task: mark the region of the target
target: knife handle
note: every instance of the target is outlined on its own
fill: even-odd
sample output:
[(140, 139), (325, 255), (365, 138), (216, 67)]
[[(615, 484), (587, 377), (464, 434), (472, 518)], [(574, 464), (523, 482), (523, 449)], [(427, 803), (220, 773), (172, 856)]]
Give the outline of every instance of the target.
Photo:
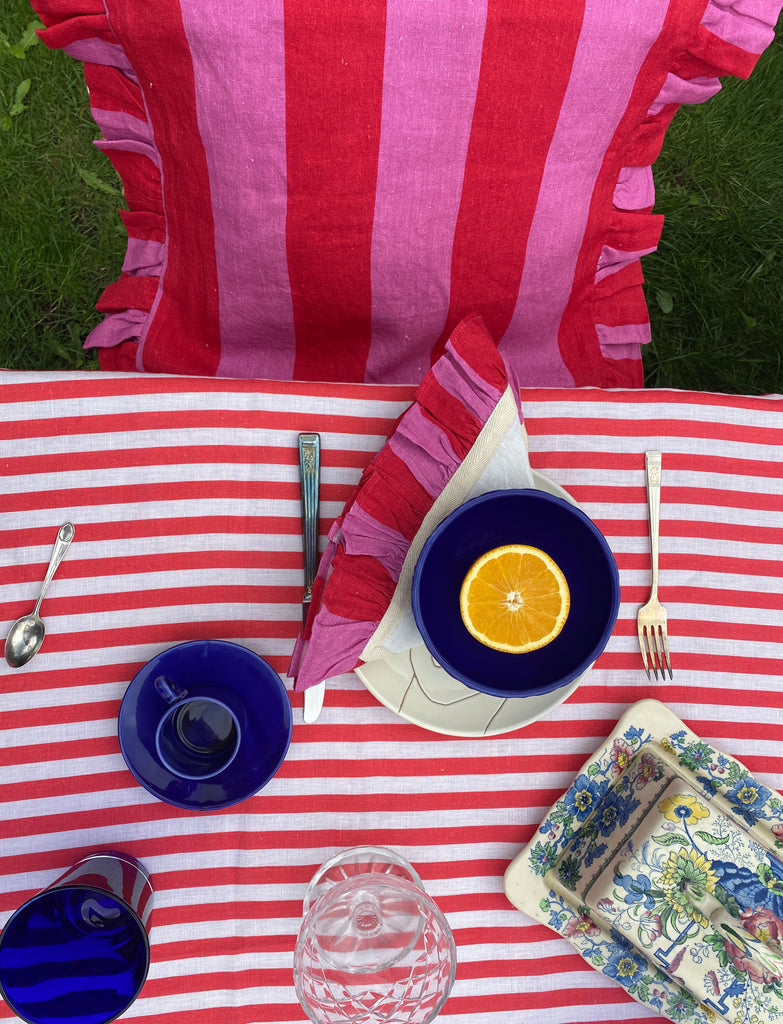
[(319, 522), (320, 439), (320, 435), (316, 433), (300, 433), (298, 441), (301, 485), (302, 515), (302, 528), (304, 559), (305, 593), (304, 600), (310, 601), (312, 593), (312, 587), (317, 570), (318, 556)]

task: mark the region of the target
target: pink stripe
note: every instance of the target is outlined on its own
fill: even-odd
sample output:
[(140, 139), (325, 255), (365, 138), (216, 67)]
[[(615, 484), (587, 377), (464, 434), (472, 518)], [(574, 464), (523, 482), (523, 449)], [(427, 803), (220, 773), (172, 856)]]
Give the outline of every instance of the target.
[(128, 75), (132, 80), (136, 81), (136, 77), (130, 62), (121, 46), (96, 38), (88, 38), (75, 41), (62, 49), (75, 59), (84, 62), (105, 65), (118, 68)]
[(150, 145), (154, 145), (154, 138), (152, 130), (147, 120), (116, 110), (105, 109), (91, 106), (92, 115), (104, 135), (113, 139), (133, 138), (143, 140)]
[(596, 324), (596, 329), (602, 353), (608, 358), (614, 359), (631, 358), (637, 359), (641, 357), (640, 346), (650, 343), (651, 337), (651, 330), (649, 322), (648, 323), (613, 326)]
[(84, 347), (88, 349), (93, 348), (111, 348), (127, 340), (139, 340), (149, 315), (146, 311), (134, 309), (128, 309), (105, 316), (87, 336)]
[(362, 497), (361, 493), (343, 522), (344, 544), (346, 553), (350, 555), (370, 555), (379, 561), (394, 580), (398, 580), (410, 543), (400, 532), (379, 521), (361, 506)]
[(318, 646), (318, 658), (302, 658), (302, 668), (296, 675), (295, 689), (300, 690), (307, 689), (323, 680), (351, 670), (359, 660), (361, 652), (377, 627), (377, 622), (348, 620), (329, 611), (326, 607), (322, 607), (318, 614), (319, 631), (317, 640)]
[(676, 75), (669, 73), (661, 90), (649, 110), (649, 114), (654, 116), (669, 104), (696, 104), (704, 102), (721, 90), (721, 83), (717, 77), (698, 77), (690, 79), (684, 79)]
[(484, 425), (494, 409), (502, 394), (474, 372), (455, 351), (451, 350), (452, 359), (439, 359), (432, 369), (433, 374), (443, 388), (460, 400), (473, 416)]
[(741, 0), (735, 3), (723, 1), (709, 0), (701, 25), (723, 40), (754, 54), (760, 54), (772, 41), (774, 34), (773, 27), (780, 11), (780, 0)]
[(434, 498), (438, 496), (459, 466), (460, 460), (453, 448), (446, 433), (433, 425), (432, 421), (425, 418), (418, 404), (413, 404), (388, 443), (393, 452), (407, 465), (423, 489)]
[(652, 169), (648, 167), (625, 167), (620, 172), (614, 192), (613, 199), (614, 205), (621, 210), (638, 210), (653, 207), (655, 200), (655, 193)]
[[(194, 70), (199, 128), (205, 146), (213, 205), (216, 259), (220, 300), (221, 357), (217, 373), (222, 376), (264, 376), (290, 379), (293, 373), (295, 342), (285, 247), (286, 190), (283, 0), (232, 0), (230, 22), (221, 3), (205, 4), (197, 0), (181, 0), (182, 17), (191, 51)], [(263, 367), (256, 361), (259, 347), (263, 348)]]
[(418, 382), (429, 369), (429, 350), (441, 333), (448, 312), (452, 241), (456, 222), (479, 71), (486, 14), (486, 0), (451, 0), (446, 4), (388, 0), (382, 119), (372, 256), (373, 323), (372, 340), (365, 380), (376, 381), (382, 371), (384, 382)]
[[(643, 5), (634, 0), (586, 4), (582, 29), (570, 80), (547, 161), (531, 231), (517, 305), (505, 338), (498, 347), (511, 365), (524, 360), (526, 379), (544, 381), (550, 386), (572, 386), (574, 381), (559, 352), (558, 331), (573, 285), (578, 255), (588, 219), (590, 202), (603, 159), (627, 107), (641, 64), (658, 36), (669, 6), (669, 0), (648, 0)], [(580, 134), (586, 139), (580, 146)]]
[(643, 256), (655, 251), (655, 245), (632, 251), (627, 251), (608, 245), (604, 245), (601, 251), (595, 276), (596, 283), (623, 268), (632, 262), (639, 259)]
[(162, 268), (164, 257), (164, 243), (157, 241), (129, 236), (125, 258), (122, 267), (123, 272), (132, 274), (158, 276)]

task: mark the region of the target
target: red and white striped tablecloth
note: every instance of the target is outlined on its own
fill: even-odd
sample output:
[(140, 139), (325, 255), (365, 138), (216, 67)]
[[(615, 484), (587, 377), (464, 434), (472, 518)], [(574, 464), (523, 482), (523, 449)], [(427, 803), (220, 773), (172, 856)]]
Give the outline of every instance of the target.
[[(535, 390), (522, 392), (532, 466), (565, 487), (604, 531), (618, 562), (622, 588), (620, 616), (609, 646), (583, 684), (564, 704), (532, 726), (490, 739), (451, 738), (423, 730), (380, 706), (352, 673), (330, 682), (319, 722), (301, 723), (302, 694), (291, 693), (295, 722), (289, 756), (263, 792), (223, 812), (193, 813), (157, 801), (136, 783), (121, 757), (115, 722), (123, 693), (138, 667), (163, 648), (191, 638), (224, 638), (247, 645), (284, 674), (299, 624), (302, 581), (297, 433), (309, 429), (322, 434), (322, 537), (413, 393), (406, 387), (350, 386), (124, 375), (5, 373), (0, 378), (0, 630), (33, 607), (59, 524), (70, 518), (77, 534), (42, 607), (48, 632), (42, 652), (22, 670), (0, 665), (0, 922), (87, 850), (115, 847), (140, 857), (153, 875), (152, 966), (142, 994), (124, 1017), (159, 1024), (262, 1024), (305, 1020), (292, 988), (292, 956), (306, 885), (317, 865), (339, 849), (366, 842), (395, 847), (414, 864), (453, 927), (459, 955), (456, 985), (439, 1019), (457, 1024), (568, 1024), (655, 1019), (614, 983), (587, 966), (568, 944), (512, 907), (501, 888), (504, 869), (631, 702), (652, 695), (668, 703), (703, 739), (739, 758), (772, 789), (783, 785), (780, 733), (783, 711), (783, 406), (780, 398), (746, 398), (668, 391)], [(663, 451), (661, 596), (668, 609), (675, 680), (649, 683), (641, 666), (634, 618), (650, 586), (644, 451)]]

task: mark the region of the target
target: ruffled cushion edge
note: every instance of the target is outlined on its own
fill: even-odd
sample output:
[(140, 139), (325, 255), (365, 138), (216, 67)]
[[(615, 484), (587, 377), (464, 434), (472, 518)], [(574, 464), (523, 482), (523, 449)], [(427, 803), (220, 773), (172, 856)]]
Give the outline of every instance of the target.
[(462, 321), (452, 332), (444, 353), (417, 388), (412, 405), (404, 412), (386, 443), (367, 467), (328, 536), (328, 544), (319, 564), (308, 620), (295, 646), (287, 674), (295, 678), (295, 689), (302, 690), (332, 676), (351, 671), (360, 661), (362, 652), (377, 629), (392, 600), (408, 550), (430, 509), (473, 447), (502, 397), (512, 389), (519, 416), (519, 389), (480, 316)]
[(128, 210), (119, 210), (129, 238), (120, 277), (106, 288), (95, 306), (105, 317), (88, 335), (84, 348), (98, 348), (100, 365), (103, 370), (136, 371), (138, 347), (157, 296), (166, 256), (166, 229), (159, 158), (136, 76), (110, 25), (103, 3), (96, 0), (32, 0), (32, 5), (45, 27), (37, 33), (47, 47), (62, 50), (83, 63), (92, 114), (103, 136), (94, 144), (106, 154), (121, 178)]
[(643, 387), (641, 348), (651, 340), (649, 314), (644, 293), (641, 258), (657, 249), (665, 218), (652, 213), (655, 197), (652, 166), (659, 155), (668, 127), (680, 105), (705, 102), (721, 89), (720, 77), (731, 76), (747, 80), (764, 49), (772, 42), (783, 0), (710, 0), (687, 45), (677, 55), (660, 90), (627, 149), (614, 192), (614, 208), (606, 230), (595, 273), (592, 312), (600, 352), (606, 362), (602, 387)]

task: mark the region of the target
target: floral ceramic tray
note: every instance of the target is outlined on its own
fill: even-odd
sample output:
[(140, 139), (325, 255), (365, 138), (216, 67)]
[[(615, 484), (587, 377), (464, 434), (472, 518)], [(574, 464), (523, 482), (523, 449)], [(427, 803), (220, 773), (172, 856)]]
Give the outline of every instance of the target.
[(719, 1022), (777, 1024), (783, 1020), (783, 799), (753, 778), (742, 764), (705, 744), (662, 703), (649, 699), (631, 706), (601, 749), (590, 758), (563, 797), (552, 808), (532, 840), (508, 866), (504, 885), (511, 903), (567, 938), (590, 965), (621, 984), (635, 999), (674, 1021), (699, 1024)]

